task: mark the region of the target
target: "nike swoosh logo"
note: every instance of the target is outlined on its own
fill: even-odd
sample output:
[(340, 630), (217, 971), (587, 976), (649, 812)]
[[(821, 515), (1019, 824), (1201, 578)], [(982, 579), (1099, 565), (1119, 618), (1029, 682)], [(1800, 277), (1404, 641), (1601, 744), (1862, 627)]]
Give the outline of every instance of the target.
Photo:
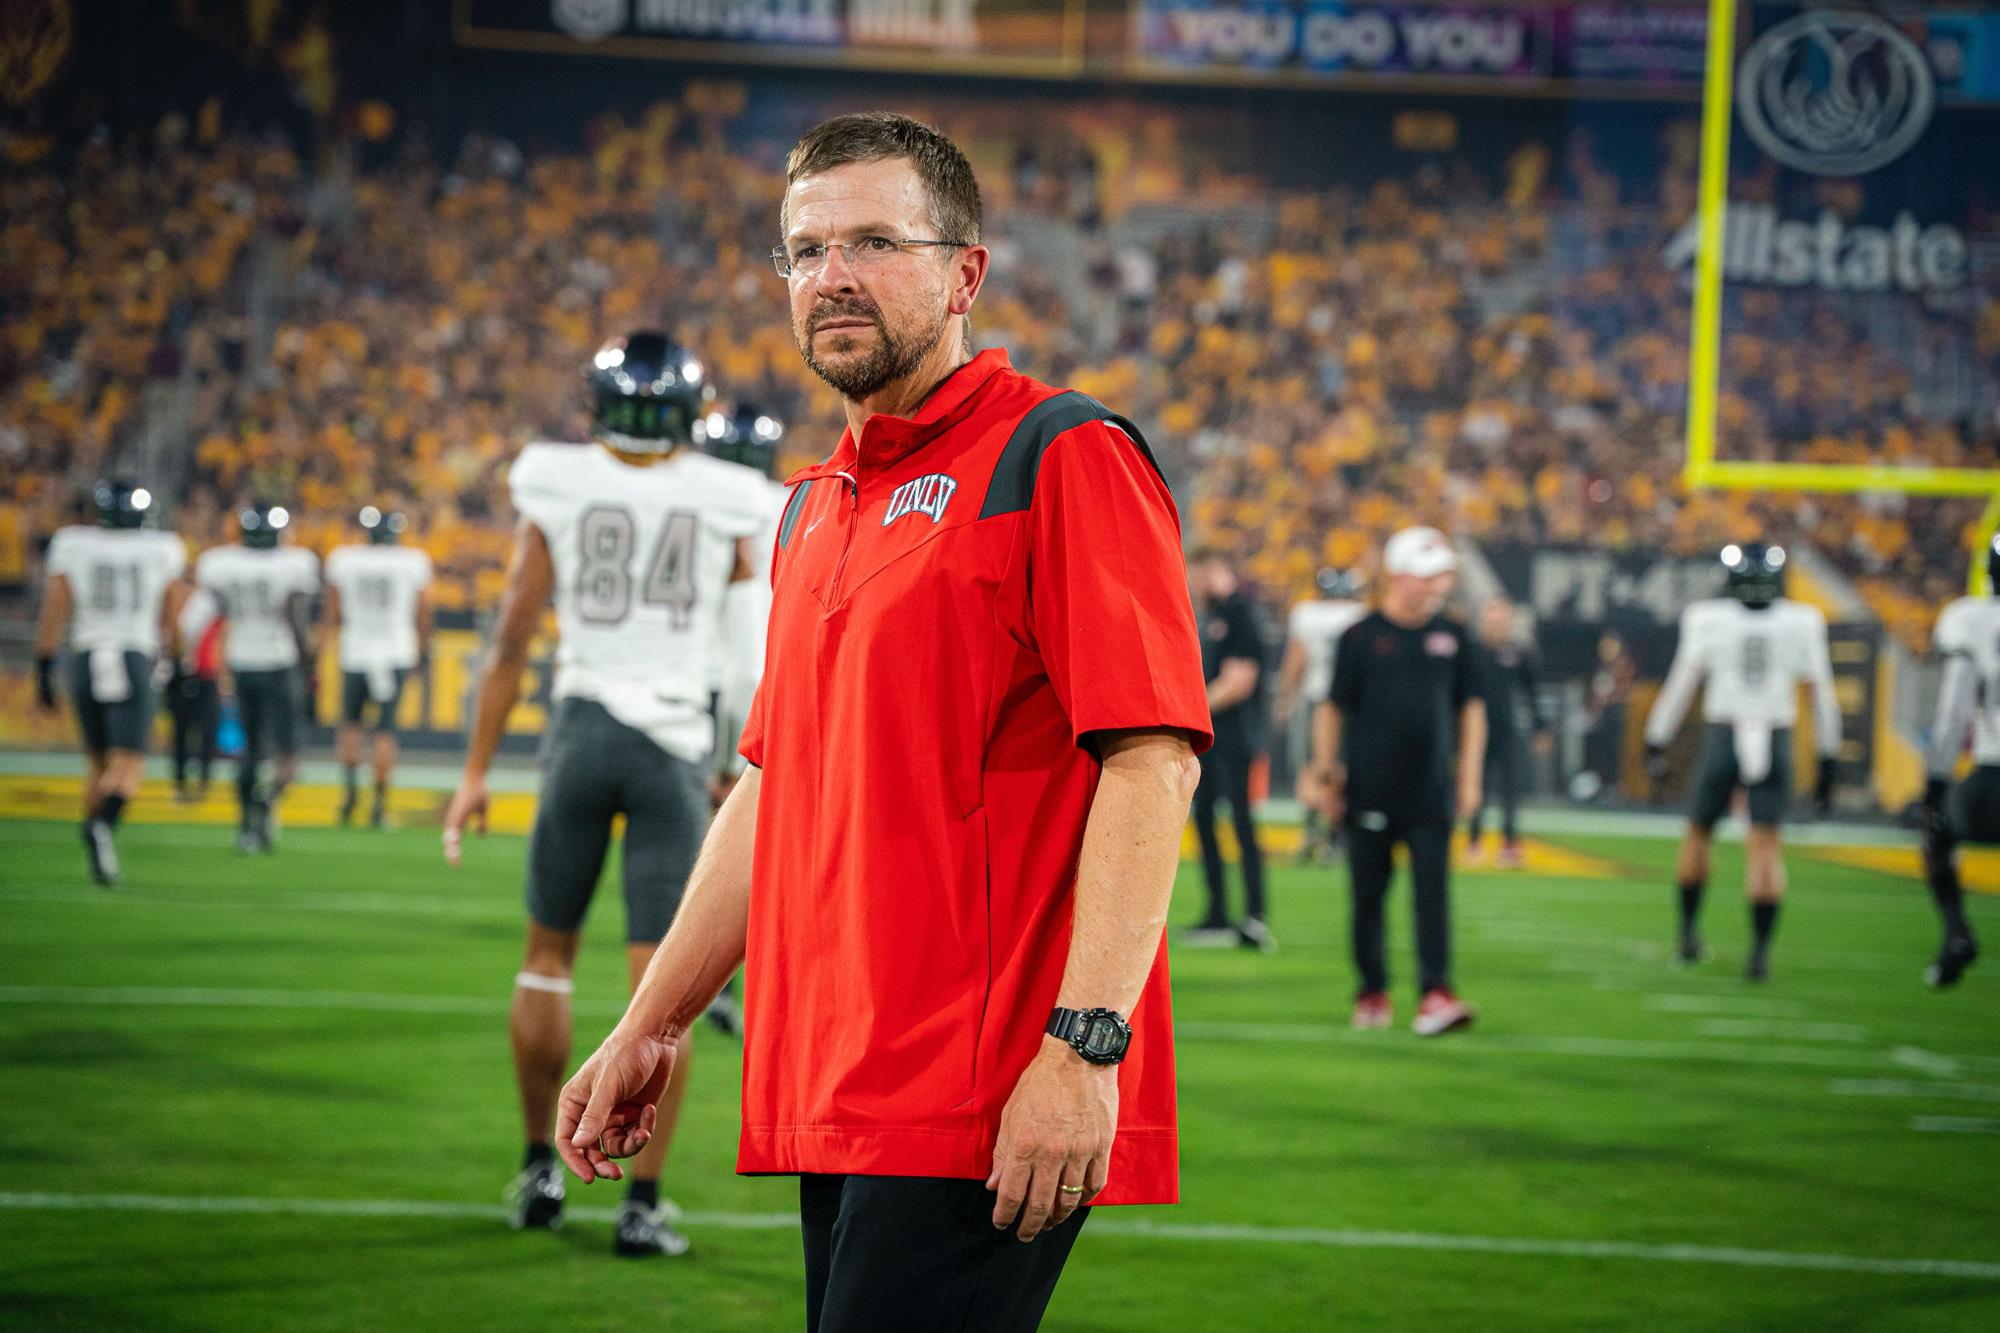
[(812, 531), (824, 521), (824, 515), (822, 518), (814, 521), (805, 531), (801, 536), (801, 540), (810, 535)]

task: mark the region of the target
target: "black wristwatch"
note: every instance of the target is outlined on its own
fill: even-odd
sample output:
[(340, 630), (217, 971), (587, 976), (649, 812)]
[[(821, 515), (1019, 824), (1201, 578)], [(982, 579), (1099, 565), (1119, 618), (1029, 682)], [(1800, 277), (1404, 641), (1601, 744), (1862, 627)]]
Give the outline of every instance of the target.
[(1096, 1065), (1111, 1065), (1119, 1063), (1125, 1058), (1131, 1041), (1132, 1029), (1125, 1019), (1114, 1010), (1098, 1008), (1079, 1011), (1058, 1006), (1053, 1009), (1045, 1031), (1070, 1046), (1083, 1060)]

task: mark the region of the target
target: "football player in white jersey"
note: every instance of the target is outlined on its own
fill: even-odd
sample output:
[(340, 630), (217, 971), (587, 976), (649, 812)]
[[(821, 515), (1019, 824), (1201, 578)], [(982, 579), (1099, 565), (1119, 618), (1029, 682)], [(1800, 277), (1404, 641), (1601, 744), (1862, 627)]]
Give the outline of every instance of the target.
[[(299, 668), (312, 662), (309, 634), (311, 602), (319, 588), (319, 560), (309, 549), (279, 545), (291, 518), (286, 508), (258, 503), (240, 513), (241, 543), (210, 548), (196, 563), (196, 582), (216, 595), (222, 606), (223, 693), (236, 698), (244, 735), (237, 784), (241, 816), (236, 848), (244, 852), (270, 851), (276, 838), (278, 802), (296, 773), (303, 699)], [(275, 774), (269, 787), (259, 785), (260, 768), (267, 748), (276, 750)]]
[(368, 544), (339, 547), (325, 561), (324, 634), (337, 640), (342, 683), (337, 752), (344, 771), (344, 796), (338, 813), (341, 825), (352, 823), (358, 801), (358, 780), (364, 724), (373, 730), (371, 826), (384, 827), (388, 789), (398, 754), (396, 717), (406, 680), (424, 658), (434, 615), (428, 590), (433, 578), (432, 562), (423, 550), (397, 545), (408, 526), (406, 516), (370, 505), (360, 511), (359, 520)]
[(148, 490), (122, 481), (103, 481), (94, 490), (99, 527), (65, 527), (55, 534), (45, 561), (45, 589), (36, 638), (38, 701), (45, 710), (57, 708), (55, 661), (66, 631), (72, 658), (71, 694), (84, 739), (87, 766), (82, 833), (91, 878), (102, 887), (115, 887), (122, 878), (113, 835), (127, 805), (138, 793), (154, 710), (153, 667), (163, 643), (170, 654), (176, 650), (178, 610), (185, 593), (175, 582), (186, 566), (185, 548), (176, 535), (141, 527), (153, 501)]
[[(1927, 881), (1945, 926), (1939, 954), (1925, 974), (1932, 987), (1952, 987), (1979, 956), (1977, 943), (1966, 916), (1957, 860), (1958, 843), (2000, 844), (2000, 535), (1986, 549), (1989, 595), (1954, 599), (1941, 614), (1932, 640), (1944, 663), (1928, 757), (1928, 779), (1922, 804), (1921, 841)], [(1952, 791), (1949, 787), (1969, 726), (1972, 731), (1974, 770)]]
[[(510, 1191), (515, 1227), (550, 1227), (560, 1220), (565, 1185), (552, 1145), (557, 1099), (569, 1062), (573, 963), (583, 920), (603, 865), (615, 815), (626, 816), (623, 869), (630, 982), (636, 986), (677, 908), (709, 815), (707, 772), (716, 737), (709, 704), (714, 659), (723, 651), (725, 602), (730, 583), (748, 578), (770, 504), (766, 478), (691, 447), (708, 390), (700, 362), (662, 333), (640, 332), (605, 344), (588, 375), (595, 398), (596, 444), (530, 444), (514, 463), (509, 482), (519, 521), (489, 663), (481, 680), (461, 786), (447, 810), (443, 838), (448, 860), (458, 863), (464, 825), (484, 828), (488, 803), (486, 776), (518, 694), (530, 644), (553, 595), (558, 629), (552, 720), (543, 741), (543, 778), (529, 851), (525, 960), (517, 979), (509, 1024), (526, 1131), (527, 1157)], [(682, 1254), (687, 1247), (659, 1196), (659, 1174), (685, 1084), (678, 1075), (660, 1103), (658, 1134), (634, 1163), (632, 1187), (619, 1218), (614, 1250), (628, 1256)]]
[(1767, 978), (1769, 947), (1786, 885), (1780, 829), (1791, 786), (1791, 751), (1799, 682), (1811, 686), (1819, 761), (1815, 800), (1822, 813), (1830, 807), (1841, 726), (1824, 617), (1814, 608), (1782, 597), (1786, 554), (1779, 546), (1731, 544), (1722, 550), (1727, 596), (1695, 602), (1683, 612), (1675, 658), (1645, 727), (1649, 771), (1657, 782), (1666, 775), (1665, 751), (1688, 709), (1697, 686), (1705, 684), (1703, 713), (1707, 729), (1676, 869), (1680, 903), (1679, 961), (1692, 964), (1705, 957), (1697, 919), (1710, 868), (1713, 830), (1739, 788), (1746, 792), (1750, 823), (1746, 844), (1746, 887), (1753, 930), (1745, 977), (1756, 982)]
[[(1369, 612), (1362, 596), (1362, 579), (1358, 574), (1330, 567), (1319, 570), (1316, 581), (1320, 596), (1294, 605), (1288, 618), (1288, 639), (1281, 665), (1273, 718), (1282, 734), (1291, 731), (1292, 718), (1302, 712), (1309, 718), (1314, 706), (1329, 694), (1339, 638)], [(1299, 860), (1308, 864), (1332, 858), (1337, 830), (1327, 823), (1317, 801), (1303, 801), (1303, 838)], [(1293, 743), (1294, 765), (1302, 769), (1308, 761), (1311, 739), (1309, 726)]]

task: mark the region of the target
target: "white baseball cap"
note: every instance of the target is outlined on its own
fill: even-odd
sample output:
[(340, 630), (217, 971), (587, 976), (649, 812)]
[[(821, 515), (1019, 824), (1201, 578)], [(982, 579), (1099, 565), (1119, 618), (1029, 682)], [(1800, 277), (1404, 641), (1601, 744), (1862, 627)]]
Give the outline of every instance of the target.
[(1429, 527), (1410, 527), (1395, 533), (1384, 546), (1383, 570), (1390, 575), (1408, 575), (1421, 578), (1427, 578), (1455, 570), (1458, 562), (1450, 542), (1439, 530)]

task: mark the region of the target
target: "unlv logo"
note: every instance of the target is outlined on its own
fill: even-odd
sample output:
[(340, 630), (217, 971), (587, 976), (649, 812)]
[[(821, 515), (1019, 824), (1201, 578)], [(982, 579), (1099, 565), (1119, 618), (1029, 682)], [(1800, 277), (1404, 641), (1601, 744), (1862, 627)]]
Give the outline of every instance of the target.
[(893, 492), (882, 524), (885, 528), (900, 518), (913, 513), (928, 515), (934, 524), (939, 522), (957, 487), (956, 481), (946, 474), (930, 474), (900, 486)]

